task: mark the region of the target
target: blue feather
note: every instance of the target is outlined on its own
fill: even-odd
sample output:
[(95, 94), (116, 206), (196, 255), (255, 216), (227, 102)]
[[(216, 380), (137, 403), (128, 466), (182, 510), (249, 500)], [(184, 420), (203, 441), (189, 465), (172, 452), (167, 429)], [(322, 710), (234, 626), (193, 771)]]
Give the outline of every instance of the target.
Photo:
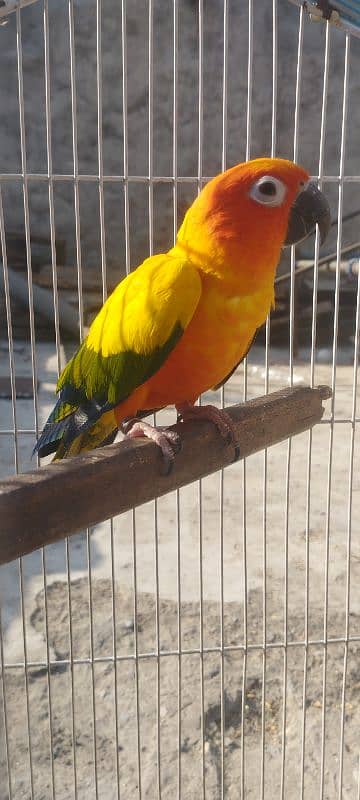
[(66, 384), (62, 390), (59, 398), (45, 425), (43, 430), (33, 450), (32, 457), (37, 452), (40, 457), (44, 457), (57, 450), (61, 441), (66, 449), (75, 438), (88, 429), (107, 411), (115, 406), (105, 401), (90, 400), (84, 399), (83, 393)]

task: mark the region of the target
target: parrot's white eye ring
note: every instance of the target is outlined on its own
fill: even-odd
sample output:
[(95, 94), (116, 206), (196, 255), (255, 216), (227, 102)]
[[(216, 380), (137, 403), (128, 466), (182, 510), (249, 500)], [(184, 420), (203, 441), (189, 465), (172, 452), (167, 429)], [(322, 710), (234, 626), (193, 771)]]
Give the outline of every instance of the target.
[(285, 197), (287, 189), (285, 185), (278, 179), (272, 176), (265, 175), (256, 181), (251, 188), (249, 194), (252, 199), (256, 202), (263, 205), (273, 207), (277, 207), (281, 205)]

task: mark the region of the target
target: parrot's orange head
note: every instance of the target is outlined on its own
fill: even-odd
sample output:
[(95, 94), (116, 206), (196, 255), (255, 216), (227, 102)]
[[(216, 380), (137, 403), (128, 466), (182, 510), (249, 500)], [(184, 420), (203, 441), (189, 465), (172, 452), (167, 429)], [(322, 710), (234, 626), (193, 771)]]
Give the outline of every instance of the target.
[(324, 239), (330, 222), (330, 213), (326, 199), (313, 184), (309, 183), (309, 175), (306, 170), (290, 161), (276, 158), (261, 158), (237, 165), (212, 179), (205, 187), (187, 214), (179, 236), (178, 242), (197, 241), (200, 258), (203, 252), (214, 264), (218, 263), (234, 272), (241, 272), (258, 279), (263, 275), (265, 279), (273, 275), (279, 260), (282, 246), (300, 241), (314, 231), (317, 222)]
[(292, 162), (281, 159), (261, 158), (238, 165), (217, 176), (209, 183), (204, 192), (208, 201), (208, 217), (210, 226), (222, 236), (244, 235), (249, 224), (277, 230), (282, 243), (285, 239), (290, 209), (296, 197), (305, 187), (309, 179), (308, 173), (302, 168)]

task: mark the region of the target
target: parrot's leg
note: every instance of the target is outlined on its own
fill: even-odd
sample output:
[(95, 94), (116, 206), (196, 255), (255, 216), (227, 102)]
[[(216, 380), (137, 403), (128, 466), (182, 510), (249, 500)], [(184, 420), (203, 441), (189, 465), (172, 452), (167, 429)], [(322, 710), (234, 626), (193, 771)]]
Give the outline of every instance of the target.
[(180, 436), (174, 431), (172, 431), (165, 427), (155, 427), (145, 421), (135, 418), (126, 421), (121, 425), (121, 429), (127, 438), (134, 438), (143, 437), (148, 438), (155, 442), (160, 448), (163, 455), (165, 474), (169, 474), (172, 468), (175, 459), (175, 455), (179, 450), (181, 446)]
[(196, 406), (190, 403), (184, 403), (180, 405), (176, 405), (177, 412), (184, 422), (189, 420), (200, 419), (212, 422), (220, 432), (221, 436), (225, 439), (227, 443), (233, 443), (235, 447), (235, 460), (238, 460), (240, 455), (240, 448), (237, 442), (237, 432), (231, 417), (223, 410), (211, 405)]

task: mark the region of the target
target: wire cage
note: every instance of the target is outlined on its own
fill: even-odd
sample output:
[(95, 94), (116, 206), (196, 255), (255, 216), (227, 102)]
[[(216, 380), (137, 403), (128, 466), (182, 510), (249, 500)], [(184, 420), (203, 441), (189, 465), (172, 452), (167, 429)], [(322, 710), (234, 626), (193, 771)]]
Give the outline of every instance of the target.
[[(318, 236), (283, 256), (277, 290), (278, 306), (247, 358), (223, 389), (208, 396), (222, 407), (288, 386), (330, 384), (333, 394), (320, 425), (226, 469), (0, 567), (0, 795), (2, 799), (134, 798), (360, 798), (359, 728), (360, 654), (359, 445), (357, 399), (359, 339), (358, 143), (360, 54), (355, 3), (335, 3), (338, 15), (351, 6), (350, 27), (323, 13), (322, 25), (313, 25), (306, 4), (277, 0), (172, 0), (120, 0), (6, 0), (0, 3), (0, 249), (2, 264), (0, 308), (0, 477), (32, 470), (31, 453), (35, 439), (52, 406), (57, 375), (113, 285), (148, 254), (170, 248), (186, 208), (209, 177), (239, 161), (266, 154), (289, 157), (305, 165), (330, 199), (333, 216), (332, 233), (322, 255)], [(174, 414), (167, 409), (158, 418), (173, 422)], [(22, 509), (26, 538), (26, 502)]]

